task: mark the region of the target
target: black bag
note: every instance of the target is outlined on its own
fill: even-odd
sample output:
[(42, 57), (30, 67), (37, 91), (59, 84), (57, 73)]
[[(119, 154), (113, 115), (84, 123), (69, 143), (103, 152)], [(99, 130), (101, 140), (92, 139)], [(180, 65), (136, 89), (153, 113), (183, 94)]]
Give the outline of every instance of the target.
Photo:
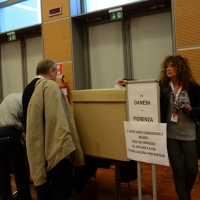
[(121, 177), (121, 182), (126, 183), (128, 183), (129, 182), (137, 179), (137, 162), (133, 160), (128, 161), (130, 162), (122, 161), (120, 161), (120, 165)]
[(200, 121), (199, 123), (196, 119), (196, 139), (197, 149), (198, 157), (200, 160)]

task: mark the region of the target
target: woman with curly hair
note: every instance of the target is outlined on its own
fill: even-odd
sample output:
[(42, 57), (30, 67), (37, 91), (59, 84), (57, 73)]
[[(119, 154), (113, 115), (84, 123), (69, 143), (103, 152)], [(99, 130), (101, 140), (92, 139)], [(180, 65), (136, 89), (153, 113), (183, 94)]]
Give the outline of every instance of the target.
[(190, 200), (191, 198), (190, 193), (194, 184), (198, 171), (198, 158), (196, 144), (196, 130), (195, 119), (200, 118), (200, 87), (194, 80), (190, 66), (188, 60), (180, 55), (166, 57), (161, 66), (161, 70), (159, 75), (161, 96), (160, 100), (161, 108), (161, 122), (167, 123), (167, 146), (170, 163), (171, 163), (176, 191), (180, 200)]
[[(167, 123), (167, 146), (170, 163), (171, 163), (176, 190), (179, 200), (191, 200), (191, 196), (190, 193), (194, 184), (198, 171), (198, 158), (196, 144), (196, 130), (195, 119), (200, 118), (200, 87), (195, 81), (187, 58), (178, 55), (166, 57), (161, 65), (159, 77), (160, 83), (160, 91), (161, 95), (160, 99), (161, 117), (161, 123)], [(116, 83), (120, 85), (126, 85), (127, 80), (119, 79)]]

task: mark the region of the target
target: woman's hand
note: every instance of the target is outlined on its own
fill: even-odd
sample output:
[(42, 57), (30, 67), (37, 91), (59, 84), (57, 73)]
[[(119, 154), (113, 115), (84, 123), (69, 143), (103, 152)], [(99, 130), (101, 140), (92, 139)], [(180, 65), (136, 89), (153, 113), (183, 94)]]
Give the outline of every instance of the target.
[(180, 108), (184, 110), (188, 115), (189, 113), (192, 109), (190, 105), (191, 104), (182, 104)]
[(127, 84), (127, 80), (120, 79), (116, 81), (116, 84), (120, 85), (118, 86), (126, 85)]

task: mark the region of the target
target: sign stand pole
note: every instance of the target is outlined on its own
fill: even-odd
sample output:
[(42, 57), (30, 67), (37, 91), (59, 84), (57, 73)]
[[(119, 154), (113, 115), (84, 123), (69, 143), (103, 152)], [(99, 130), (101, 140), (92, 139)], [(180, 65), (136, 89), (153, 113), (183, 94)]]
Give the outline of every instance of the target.
[[(134, 200), (151, 200), (153, 199), (148, 195), (146, 195), (142, 196), (142, 187), (141, 172), (141, 162), (137, 161), (137, 166), (138, 182), (138, 196), (136, 197), (131, 198)], [(154, 183), (153, 186), (153, 197), (156, 197), (153, 200), (157, 200), (157, 195), (156, 190), (155, 186), (156, 188), (156, 181), (154, 186)], [(157, 181), (156, 180), (155, 171), (154, 173), (152, 170), (152, 174), (153, 180)], [(152, 168), (153, 170), (153, 166), (152, 164)], [(155, 190), (155, 194), (154, 192)]]
[[(141, 173), (141, 162), (137, 162), (137, 166), (138, 180), (138, 200), (151, 200), (152, 198), (149, 196), (142, 196), (142, 188)], [(157, 200), (157, 191), (156, 176), (156, 165), (154, 164), (152, 164), (152, 176), (153, 190), (153, 200)], [(136, 200), (137, 196), (136, 198), (132, 198), (135, 200)]]
[(139, 200), (142, 200), (142, 187), (141, 172), (141, 163), (139, 162), (137, 162), (137, 166), (138, 180), (138, 194)]
[(152, 164), (152, 175), (153, 189), (153, 200), (157, 200), (157, 191), (156, 176), (156, 165), (154, 164)]

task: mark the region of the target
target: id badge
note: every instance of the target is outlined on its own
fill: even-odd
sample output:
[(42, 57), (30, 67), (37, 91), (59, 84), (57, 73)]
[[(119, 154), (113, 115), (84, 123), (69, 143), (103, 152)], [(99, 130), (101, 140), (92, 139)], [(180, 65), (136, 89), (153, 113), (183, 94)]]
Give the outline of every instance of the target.
[(171, 117), (171, 121), (177, 123), (178, 121), (178, 114), (179, 116), (178, 112), (174, 111), (173, 110)]

